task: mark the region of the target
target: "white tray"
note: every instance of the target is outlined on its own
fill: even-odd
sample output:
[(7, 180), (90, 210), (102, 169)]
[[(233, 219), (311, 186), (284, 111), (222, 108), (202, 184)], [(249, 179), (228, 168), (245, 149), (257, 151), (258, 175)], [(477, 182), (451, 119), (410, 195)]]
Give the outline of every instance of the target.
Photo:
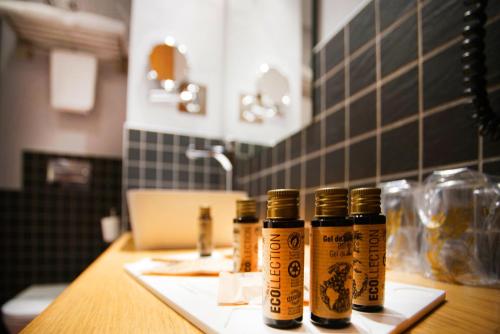
[(280, 330), (269, 327), (263, 324), (261, 306), (250, 305), (234, 306), (221, 306), (217, 304), (218, 277), (188, 277), (154, 276), (141, 275), (142, 270), (148, 265), (148, 261), (140, 261), (125, 265), (125, 270), (144, 287), (203, 331), (209, 333), (283, 333), (287, 332), (300, 333), (399, 333), (407, 329), (445, 300), (445, 291), (387, 281), (384, 311), (379, 313), (365, 313), (353, 311), (350, 326), (344, 329), (327, 329), (315, 326), (309, 320), (309, 307), (304, 307), (304, 318), (302, 327), (291, 330)]

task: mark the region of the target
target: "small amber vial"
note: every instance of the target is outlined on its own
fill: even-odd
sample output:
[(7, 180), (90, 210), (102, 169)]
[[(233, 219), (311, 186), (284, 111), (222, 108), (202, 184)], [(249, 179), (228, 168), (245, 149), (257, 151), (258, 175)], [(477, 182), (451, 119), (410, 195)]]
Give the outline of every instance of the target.
[(348, 190), (343, 188), (322, 188), (315, 191), (315, 216), (311, 223), (310, 268), (310, 299), (311, 321), (317, 325), (330, 328), (342, 328), (349, 325), (352, 311), (352, 261), (353, 227), (352, 220), (348, 218)]
[(200, 207), (199, 226), (199, 230), (198, 245), (199, 255), (203, 257), (207, 256), (211, 256), (213, 248), (212, 231), (212, 220), (210, 212), (210, 207), (206, 206)]
[(267, 217), (264, 221), (262, 230), (263, 242), (263, 274), (264, 278), (262, 307), (264, 323), (269, 326), (277, 328), (290, 328), (300, 326), (303, 318), (304, 266), (304, 221), (299, 219), (299, 191), (292, 189), (277, 189), (268, 192)]
[(251, 199), (244, 200), (237, 200), (236, 205), (236, 217), (233, 221), (233, 248), (234, 272), (254, 272), (258, 271), (258, 244), (261, 227), (259, 223), (259, 219), (256, 216), (256, 201)]
[(378, 188), (359, 188), (351, 190), (351, 198), (350, 215), (353, 222), (354, 241), (353, 254), (353, 309), (365, 312), (378, 312), (383, 310), (385, 285), (386, 236), (386, 217), (381, 214), (380, 203), (380, 196), (381, 190)]

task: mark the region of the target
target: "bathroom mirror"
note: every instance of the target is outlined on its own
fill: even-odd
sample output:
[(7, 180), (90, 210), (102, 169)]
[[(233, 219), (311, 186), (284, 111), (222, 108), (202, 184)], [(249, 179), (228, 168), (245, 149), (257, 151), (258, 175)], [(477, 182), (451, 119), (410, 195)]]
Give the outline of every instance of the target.
[(290, 91), (289, 82), (286, 76), (282, 74), (279, 70), (272, 68), (267, 64), (261, 64), (260, 71), (256, 81), (256, 89), (254, 94), (242, 94), (240, 97), (240, 117), (242, 121), (253, 123), (259, 123), (286, 115), (290, 101)]
[(187, 60), (185, 54), (187, 48), (183, 45), (176, 45), (175, 41), (172, 37), (167, 37), (164, 42), (153, 46), (149, 56), (149, 62), (150, 70), (148, 73), (148, 79), (158, 81), (161, 87), (167, 91), (170, 92), (177, 90), (187, 80), (188, 68)]
[(149, 55), (149, 71), (147, 75), (148, 79), (157, 83), (159, 87), (151, 89), (149, 93), (149, 101), (157, 103), (162, 103), (173, 106), (180, 112), (185, 113), (201, 115), (205, 115), (206, 111), (206, 87), (200, 84), (189, 81), (189, 67), (186, 54), (187, 47), (182, 44), (178, 44), (173, 37), (167, 36), (164, 41), (153, 46)]

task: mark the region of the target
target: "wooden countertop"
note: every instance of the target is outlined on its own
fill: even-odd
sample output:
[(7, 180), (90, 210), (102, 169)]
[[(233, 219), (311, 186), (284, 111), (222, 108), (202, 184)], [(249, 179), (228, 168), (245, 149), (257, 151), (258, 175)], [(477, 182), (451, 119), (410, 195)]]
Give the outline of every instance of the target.
[[(154, 254), (165, 253), (165, 251), (136, 251), (130, 234), (125, 234), (115, 242), (89, 267), (41, 314), (24, 329), (23, 333), (200, 333), (198, 329), (142, 287), (123, 270), (123, 264), (135, 261)], [(500, 290), (455, 285), (429, 280), (416, 275), (388, 272), (387, 276), (390, 280), (447, 290), (447, 301), (413, 327), (410, 332), (419, 333), (500, 333)], [(182, 251), (167, 251), (171, 253)]]

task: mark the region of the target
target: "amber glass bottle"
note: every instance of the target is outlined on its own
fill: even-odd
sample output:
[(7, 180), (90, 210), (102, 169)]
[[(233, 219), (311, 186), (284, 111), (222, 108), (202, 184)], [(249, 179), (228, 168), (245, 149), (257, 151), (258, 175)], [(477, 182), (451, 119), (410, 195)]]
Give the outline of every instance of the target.
[(380, 213), (380, 196), (381, 190), (377, 188), (358, 188), (351, 191), (351, 206), (350, 215), (353, 222), (354, 239), (353, 256), (353, 309), (365, 312), (377, 312), (383, 310), (385, 283), (386, 228), (386, 217)]
[(233, 272), (254, 272), (258, 271), (258, 243), (261, 227), (259, 223), (259, 219), (256, 216), (256, 201), (249, 199), (247, 200), (237, 200), (236, 205), (236, 218), (232, 221), (234, 222), (233, 231), (233, 247), (234, 251), (233, 255), (234, 265)]
[(341, 328), (349, 325), (352, 311), (352, 261), (353, 227), (352, 221), (348, 217), (348, 190), (343, 188), (323, 188), (315, 191), (315, 218), (311, 221), (312, 230), (310, 250), (310, 305), (312, 322), (323, 327), (336, 328)]
[(263, 295), (263, 316), (265, 324), (278, 328), (287, 328), (296, 327), (301, 324), (303, 315), (304, 267), (304, 221), (299, 219), (299, 191), (292, 189), (277, 189), (268, 192), (267, 217), (264, 221), (262, 230), (263, 240), (263, 274), (264, 278)]
[(198, 248), (200, 256), (211, 256), (213, 248), (212, 231), (212, 220), (210, 212), (210, 207), (202, 206), (200, 208), (199, 225)]

